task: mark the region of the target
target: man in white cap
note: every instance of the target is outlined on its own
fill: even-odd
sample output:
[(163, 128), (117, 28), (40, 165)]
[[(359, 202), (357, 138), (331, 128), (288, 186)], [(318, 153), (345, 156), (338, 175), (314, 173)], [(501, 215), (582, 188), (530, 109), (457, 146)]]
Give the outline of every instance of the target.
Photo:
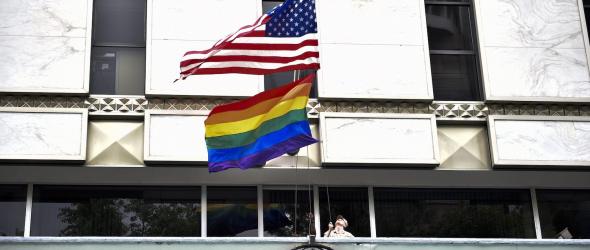
[(328, 226), (330, 228), (324, 233), (324, 237), (343, 238), (349, 238), (354, 237), (351, 233), (344, 230), (348, 225), (347, 221), (342, 215), (338, 215), (335, 224), (335, 228), (331, 221)]

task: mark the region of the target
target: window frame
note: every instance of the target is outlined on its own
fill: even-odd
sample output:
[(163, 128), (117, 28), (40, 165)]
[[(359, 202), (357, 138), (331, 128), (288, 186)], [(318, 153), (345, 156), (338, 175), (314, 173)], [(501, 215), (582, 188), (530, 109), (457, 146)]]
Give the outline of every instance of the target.
[[(434, 80), (432, 81), (433, 87), (433, 95), (434, 101), (484, 101), (485, 97), (483, 90), (483, 83), (481, 59), (481, 54), (479, 50), (479, 44), (477, 22), (475, 14), (475, 7), (474, 0), (467, 0), (466, 2), (462, 2), (459, 0), (438, 1), (424, 0), (425, 9), (429, 6), (461, 6), (469, 8), (469, 14), (470, 35), (472, 42), (472, 50), (433, 50), (429, 48), (429, 55), (473, 55), (475, 70), (473, 73), (476, 81), (471, 83), (476, 94), (474, 100), (436, 100), (434, 92)], [(425, 15), (426, 19), (427, 15)]]

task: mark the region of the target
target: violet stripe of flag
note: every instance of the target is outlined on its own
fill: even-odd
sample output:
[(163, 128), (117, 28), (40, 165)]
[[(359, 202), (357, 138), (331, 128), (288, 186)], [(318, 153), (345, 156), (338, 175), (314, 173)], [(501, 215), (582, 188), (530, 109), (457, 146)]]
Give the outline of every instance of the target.
[(223, 74), (230, 73), (253, 74), (259, 75), (291, 70), (314, 69), (319, 69), (319, 57), (315, 8), (315, 0), (287, 0), (259, 18), (252, 24), (245, 26), (217, 42), (213, 47), (203, 51), (187, 51), (180, 62), (181, 80), (191, 75), (204, 74)]

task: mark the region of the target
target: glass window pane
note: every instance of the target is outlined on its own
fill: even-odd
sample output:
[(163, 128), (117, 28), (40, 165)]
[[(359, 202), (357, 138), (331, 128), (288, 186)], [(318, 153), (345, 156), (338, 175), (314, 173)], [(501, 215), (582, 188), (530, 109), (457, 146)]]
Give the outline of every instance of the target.
[(473, 36), (471, 24), (471, 16), (470, 7), (466, 6), (449, 5), (427, 5), (426, 8), (427, 30), (430, 50), (473, 50)]
[(128, 95), (144, 95), (145, 91), (145, 48), (108, 47), (93, 47), (92, 52), (90, 91), (91, 94), (105, 94)]
[(348, 227), (344, 229), (357, 237), (370, 237), (369, 211), (368, 204), (368, 188), (340, 187), (330, 187), (328, 188), (322, 187), (319, 189), (320, 207), (320, 227), (321, 231), (319, 234), (323, 235), (328, 229), (328, 225), (330, 221), (334, 223), (338, 215), (344, 216), (348, 223)]
[(471, 101), (480, 100), (480, 94), (478, 78), (475, 76), (477, 75), (475, 57), (472, 55), (434, 55), (430, 54), (434, 98), (435, 100), (446, 101)]
[[(293, 71), (281, 72), (270, 74), (264, 76), (265, 90), (269, 90), (292, 82), (296, 80), (296, 79), (300, 79), (305, 77), (312, 73), (317, 72), (314, 70), (301, 70), (299, 71)], [(312, 88), (310, 92), (310, 98), (317, 98), (317, 75), (313, 80), (312, 84)]]
[(27, 186), (25, 185), (0, 185), (0, 236), (23, 236), (24, 234), (25, 215)]
[[(295, 190), (264, 190), (263, 195), (264, 205), (263, 209), (264, 219), (264, 236), (270, 236), (274, 237), (278, 236), (299, 237), (306, 236), (314, 232), (313, 205), (313, 191), (308, 189), (304, 190), (298, 189), (296, 193)], [(297, 192), (297, 198), (295, 195)]]
[(431, 237), (486, 238), (534, 238), (535, 236), (530, 197), (528, 190), (490, 190), (414, 189), (374, 188), (376, 226), (378, 237)]
[(271, 10), (275, 7), (284, 2), (285, 1), (271, 1), (263, 0), (262, 3), (263, 14), (264, 13), (266, 13)]
[(559, 238), (557, 237), (567, 238), (568, 233), (573, 239), (590, 239), (590, 190), (537, 190), (537, 197), (542, 233), (543, 238)]
[(31, 234), (35, 236), (194, 236), (200, 236), (200, 189), (191, 187), (127, 187), (85, 186), (35, 186), (32, 216)]
[(94, 44), (124, 45), (145, 46), (145, 22), (146, 0), (94, 0), (94, 11), (93, 36)]
[(257, 207), (257, 192), (256, 187), (207, 187), (207, 237), (228, 237), (232, 236), (243, 237), (255, 237), (258, 235)]

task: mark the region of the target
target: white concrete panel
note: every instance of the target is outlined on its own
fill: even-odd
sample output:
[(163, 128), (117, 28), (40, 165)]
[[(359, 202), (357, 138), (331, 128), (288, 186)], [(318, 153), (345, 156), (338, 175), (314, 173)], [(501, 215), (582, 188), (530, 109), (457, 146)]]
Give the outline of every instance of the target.
[(422, 1), (416, 0), (374, 0), (370, 1), (358, 0), (341, 0), (337, 1), (329, 0), (318, 0), (316, 4), (318, 15), (318, 22), (322, 43), (344, 43), (349, 44), (353, 43), (370, 44), (393, 44), (422, 45), (425, 31), (422, 24), (423, 10), (421, 7)]
[(259, 15), (257, 10), (261, 9), (261, 4), (259, 0), (217, 0), (213, 1), (191, 0), (153, 0), (152, 17), (152, 39), (206, 40), (211, 40), (216, 41), (235, 31), (241, 27), (253, 23)]
[(584, 48), (582, 29), (577, 0), (480, 0), (482, 13), (483, 28), (479, 29), (485, 39), (485, 46), (518, 47), (567, 48)]
[(322, 163), (347, 164), (359, 163), (374, 164), (437, 164), (439, 159), (438, 154), (438, 145), (435, 131), (436, 127), (433, 116), (426, 115), (422, 116), (416, 116), (396, 117), (360, 115), (351, 114), (350, 117), (343, 117), (347, 114), (339, 113), (336, 117), (324, 116), (321, 121), (322, 130)]
[(73, 91), (81, 92), (84, 89), (85, 75), (86, 38), (50, 37), (5, 36), (0, 36), (0, 55), (2, 55), (2, 60), (0, 60), (0, 90), (21, 91), (25, 92), (29, 90), (41, 91), (46, 90), (64, 90), (64, 92)]
[(500, 120), (496, 119), (490, 121), (493, 128), (492, 138), (494, 150), (494, 163), (497, 165), (538, 165), (542, 166), (549, 165), (581, 165), (590, 166), (590, 121), (545, 120)]
[(10, 159), (17, 160), (21, 159), (54, 160), (83, 160), (85, 156), (86, 132), (87, 121), (84, 113), (38, 113), (16, 112), (6, 112), (0, 111), (0, 159)]
[(148, 150), (144, 155), (146, 161), (154, 160), (163, 161), (207, 161), (208, 157), (205, 139), (205, 132), (204, 121), (207, 115), (189, 115), (167, 114), (151, 114), (149, 119), (146, 120), (149, 124), (146, 134), (146, 141)]
[(357, 45), (335, 44), (321, 44), (322, 67), (318, 85), (319, 97), (350, 98), (372, 98), (395, 99), (432, 99), (431, 80), (429, 66), (430, 62), (427, 61), (423, 46), (397, 45)]
[(553, 49), (531, 48), (505, 48), (489, 47), (486, 49), (487, 73), (488, 79), (487, 84), (488, 96), (494, 98), (502, 98), (517, 99), (521, 97), (535, 97), (539, 98), (550, 97), (568, 98), (572, 97), (585, 98), (590, 97), (590, 76), (584, 49)]
[(146, 94), (153, 94), (193, 95), (228, 96), (250, 96), (264, 90), (264, 80), (263, 76), (238, 74), (203, 75), (190, 76), (185, 80), (174, 83), (172, 82), (179, 77), (180, 70), (179, 65), (181, 57), (186, 51), (206, 49), (212, 46), (215, 42), (203, 41), (152, 40), (151, 53), (151, 60), (147, 62), (151, 69), (147, 74), (151, 77), (146, 83)]
[(51, 36), (82, 37), (86, 37), (87, 20), (87, 16), (89, 5), (89, 1), (85, 0), (2, 0), (0, 3), (0, 35)]

